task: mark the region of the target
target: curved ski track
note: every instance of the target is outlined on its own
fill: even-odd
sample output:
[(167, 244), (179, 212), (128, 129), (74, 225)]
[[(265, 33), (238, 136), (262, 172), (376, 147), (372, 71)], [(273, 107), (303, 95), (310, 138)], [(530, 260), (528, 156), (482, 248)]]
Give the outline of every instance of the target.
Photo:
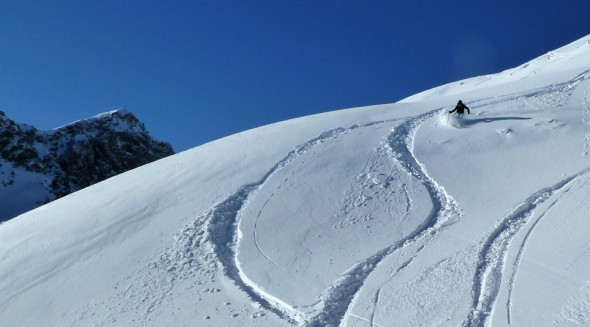
[[(323, 133), (319, 136), (306, 142), (290, 152), (264, 175), (262, 179), (255, 183), (243, 186), (236, 192), (210, 210), (205, 216), (207, 234), (205, 238), (211, 245), (215, 255), (221, 264), (225, 275), (230, 279), (243, 291), (249, 295), (252, 300), (258, 303), (264, 308), (272, 312), (293, 325), (304, 321), (302, 314), (282, 301), (259, 289), (240, 271), (236, 258), (236, 250), (237, 244), (239, 215), (249, 196), (253, 196), (256, 191), (276, 172), (312, 148), (349, 131), (359, 128), (394, 122), (395, 120), (369, 122), (361, 126), (353, 125), (347, 128), (337, 128)], [(260, 251), (267, 259), (273, 262), (261, 249)]]
[[(399, 249), (436, 234), (454, 217), (458, 219), (460, 215), (457, 203), (446, 193), (444, 189), (429, 177), (425, 169), (413, 156), (413, 137), (418, 127), (426, 120), (434, 116), (439, 109), (424, 114), (409, 118), (373, 122), (362, 125), (353, 125), (347, 128), (338, 128), (325, 132), (297, 147), (268, 171), (258, 182), (244, 185), (199, 217), (178, 236), (175, 247), (161, 257), (159, 266), (167, 266), (166, 270), (173, 273), (173, 277), (168, 282), (173, 283), (175, 279), (195, 273), (194, 268), (198, 247), (210, 247), (209, 254), (215, 257), (222, 268), (225, 276), (231, 280), (257, 304), (292, 324), (302, 324), (307, 327), (318, 326), (338, 326), (343, 318), (354, 297), (368, 276), (382, 260)], [(254, 196), (257, 190), (276, 172), (315, 146), (335, 138), (351, 130), (401, 121), (386, 138), (385, 146), (392, 159), (398, 161), (403, 168), (427, 188), (433, 204), (433, 209), (429, 217), (415, 231), (399, 241), (379, 251), (372, 256), (353, 265), (323, 292), (320, 302), (316, 304), (314, 313), (306, 315), (296, 310), (285, 303), (260, 289), (240, 271), (236, 256), (239, 216), (249, 197)]]
[[(473, 283), (472, 295), (473, 301), (471, 310), (466, 320), (462, 325), (470, 327), (484, 326), (493, 308), (495, 300), (499, 291), (506, 254), (511, 241), (518, 232), (525, 226), (536, 209), (575, 179), (589, 172), (590, 168), (569, 177), (550, 187), (541, 190), (535, 193), (514, 208), (501, 220), (487, 239), (479, 253)], [(543, 213), (532, 226), (531, 230), (544, 215)], [(556, 203), (552, 203), (548, 210)]]
[[(398, 161), (406, 171), (424, 185), (428, 192), (433, 205), (432, 211), (424, 223), (403, 239), (379, 251), (372, 256), (359, 262), (350, 268), (325, 290), (320, 305), (318, 306), (319, 312), (314, 315), (305, 323), (304, 327), (338, 326), (344, 317), (350, 305), (367, 278), (382, 260), (401, 249), (419, 242), (423, 242), (440, 232), (447, 224), (454, 223), (460, 216), (460, 207), (446, 192), (443, 187), (436, 183), (428, 174), (426, 170), (413, 155), (413, 140), (415, 133), (420, 125), (429, 118), (435, 116), (439, 109), (432, 111), (406, 120), (394, 128), (387, 138), (386, 143), (393, 161)], [(365, 319), (351, 314), (359, 319)]]
[(419, 228), (402, 240), (378, 252), (372, 256), (354, 265), (323, 292), (317, 313), (307, 319), (302, 314), (268, 294), (256, 289), (240, 271), (235, 259), (237, 239), (237, 226), (240, 211), (250, 194), (256, 190), (274, 173), (314, 146), (324, 142), (353, 129), (391, 122), (387, 121), (375, 122), (361, 126), (355, 125), (347, 129), (340, 128), (326, 132), (291, 151), (285, 158), (278, 163), (257, 183), (246, 185), (210, 210), (205, 216), (207, 233), (206, 238), (212, 246), (216, 257), (222, 265), (225, 275), (232, 280), (235, 284), (263, 307), (291, 323), (305, 322), (305, 326), (338, 326), (352, 300), (368, 276), (385, 257), (408, 244), (435, 234), (449, 219), (452, 213), (458, 216), (458, 206), (443, 189), (430, 178), (422, 166), (413, 156), (412, 151), (414, 134), (418, 126), (425, 120), (433, 116), (437, 110), (407, 120), (395, 128), (387, 138), (387, 144), (393, 159), (398, 161), (409, 173), (423, 183), (430, 195), (434, 207), (430, 216)]
[[(165, 280), (152, 282), (154, 288), (164, 295), (170, 292), (176, 279), (190, 276), (206, 265), (198, 260), (199, 255), (211, 261), (209, 266), (221, 264), (224, 274), (256, 303), (291, 324), (301, 324), (306, 327), (339, 326), (354, 298), (370, 274), (383, 259), (403, 248), (414, 245), (419, 247), (442, 230), (447, 225), (456, 222), (461, 215), (461, 208), (447, 192), (429, 176), (426, 169), (413, 155), (413, 142), (416, 131), (423, 122), (437, 114), (439, 108), (413, 117), (372, 122), (361, 125), (356, 124), (346, 128), (342, 127), (327, 131), (295, 148), (276, 164), (257, 182), (244, 185), (189, 224), (177, 237), (174, 247), (163, 254), (153, 266), (169, 273)], [(260, 289), (241, 272), (236, 257), (239, 216), (249, 198), (255, 196), (256, 191), (275, 173), (314, 147), (353, 130), (388, 123), (398, 123), (386, 138), (384, 146), (392, 160), (396, 161), (405, 171), (425, 186), (433, 204), (433, 210), (423, 224), (402, 239), (352, 266), (323, 291), (320, 301), (314, 307), (314, 311), (308, 314), (299, 311)], [(535, 193), (505, 216), (487, 239), (478, 256), (478, 262), (473, 282), (473, 302), (471, 311), (462, 326), (480, 326), (484, 324), (493, 306), (501, 278), (504, 257), (510, 240), (526, 223), (533, 210), (575, 178), (586, 172), (586, 170), (553, 186)], [(590, 72), (585, 72), (571, 81), (524, 94), (507, 96), (500, 99), (482, 99), (476, 102), (484, 102), (488, 105), (512, 99), (532, 98), (538, 95), (565, 92), (569, 95), (581, 81), (588, 79)], [(161, 301), (152, 299), (148, 312)], [(413, 256), (408, 261), (400, 270), (411, 263)], [(263, 256), (273, 262), (260, 248)], [(564, 102), (561, 94), (558, 102)]]
[[(524, 251), (526, 245), (530, 236), (537, 225), (559, 200), (560, 196), (551, 202), (543, 213), (534, 218), (532, 224), (528, 229), (521, 243), (518, 248), (518, 252), (514, 261), (511, 274), (508, 280), (508, 298), (506, 304), (506, 309), (508, 326), (512, 326), (511, 316), (512, 302), (512, 296), (514, 285), (515, 279), (522, 259), (522, 255)], [(561, 188), (555, 191), (554, 193), (561, 192), (563, 197), (567, 192), (571, 189), (565, 187), (575, 180), (575, 178), (568, 182)]]
[(530, 236), (537, 225), (545, 216), (559, 201), (566, 194), (570, 191), (571, 187), (570, 185), (581, 178), (589, 178), (590, 168), (589, 168), (561, 182), (565, 182), (563, 186), (552, 193), (560, 192), (562, 194), (549, 204), (545, 210), (534, 219), (527, 231), (519, 247), (519, 250), (516, 256), (511, 274), (508, 280), (508, 297), (506, 303), (506, 310), (508, 326), (512, 326), (512, 295), (514, 287), (514, 284), (523, 253), (526, 245)]
[[(368, 277), (385, 258), (402, 249), (414, 246), (421, 250), (424, 243), (442, 231), (444, 227), (457, 221), (461, 215), (461, 208), (447, 192), (429, 176), (426, 169), (413, 155), (413, 143), (416, 130), (427, 120), (435, 116), (441, 108), (412, 117), (380, 121), (329, 130), (295, 148), (269, 170), (259, 181), (244, 185), (188, 224), (175, 237), (174, 245), (163, 253), (155, 262), (148, 266), (145, 275), (136, 286), (131, 285), (118, 294), (124, 297), (135, 298), (146, 308), (146, 318), (172, 290), (177, 280), (200, 274), (212, 279), (217, 266), (221, 265), (224, 275), (261, 307), (273, 313), (290, 324), (299, 324), (307, 327), (338, 326), (346, 315), (350, 305)], [(425, 186), (433, 204), (433, 210), (423, 224), (397, 242), (352, 266), (323, 291), (319, 302), (313, 306), (314, 311), (305, 314), (260, 289), (241, 272), (236, 257), (236, 250), (239, 232), (238, 227), (241, 211), (248, 202), (272, 175), (314, 147), (355, 129), (391, 123), (397, 123), (385, 138), (382, 149), (408, 173)], [(473, 302), (468, 316), (462, 326), (483, 326), (493, 307), (500, 284), (504, 258), (509, 244), (516, 233), (526, 224), (534, 209), (574, 179), (588, 171), (584, 171), (553, 186), (535, 193), (505, 216), (484, 243), (479, 255), (472, 286)], [(514, 94), (497, 98), (482, 99), (474, 102), (490, 105), (506, 101), (519, 101), (533, 98), (539, 95), (556, 95), (554, 105), (565, 104), (563, 91), (568, 96), (581, 82), (590, 78), (590, 70), (569, 81), (523, 94)], [(401, 271), (412, 262), (414, 255), (397, 270)], [(273, 261), (263, 251), (259, 249), (268, 260)], [(365, 319), (348, 312), (349, 316)], [(377, 326), (372, 317), (368, 321)], [(125, 311), (128, 307), (114, 309)]]
[[(413, 155), (413, 143), (415, 134), (420, 125), (438, 113), (439, 108), (426, 113), (412, 117), (372, 122), (329, 130), (295, 148), (276, 164), (257, 182), (244, 185), (208, 210), (195, 218), (176, 235), (173, 245), (165, 251), (138, 276), (128, 277), (130, 285), (116, 285), (119, 291), (108, 299), (106, 306), (105, 319), (115, 318), (120, 312), (145, 309), (143, 320), (148, 321), (150, 315), (171, 293), (177, 281), (197, 275), (205, 276), (213, 280), (218, 265), (222, 266), (224, 275), (261, 307), (292, 324), (298, 324), (308, 327), (340, 325), (356, 295), (374, 269), (387, 257), (401, 249), (416, 246), (419, 252), (427, 241), (461, 217), (461, 208), (446, 191), (429, 176), (426, 169)], [(392, 123), (396, 124), (385, 140), (384, 146), (389, 156), (426, 187), (433, 204), (433, 210), (423, 224), (402, 239), (352, 266), (324, 290), (319, 303), (313, 306), (315, 310), (310, 314), (304, 314), (259, 289), (242, 274), (236, 261), (239, 215), (249, 199), (275, 173), (314, 147), (355, 129)], [(472, 287), (473, 301), (471, 311), (462, 326), (483, 326), (492, 310), (501, 281), (502, 270), (508, 246), (514, 235), (526, 225), (534, 210), (578, 177), (590, 172), (589, 168), (531, 196), (501, 219), (480, 250)], [(526, 101), (538, 95), (553, 95), (557, 106), (565, 104), (565, 100), (582, 81), (590, 79), (590, 69), (570, 81), (522, 94), (513, 94), (474, 101), (473, 106), (493, 105), (508, 101)], [(584, 120), (590, 127), (590, 88), (584, 95)], [(590, 129), (588, 129), (584, 141), (584, 152), (590, 152)], [(544, 214), (537, 218), (528, 231), (522, 245), (526, 243), (528, 236)], [(373, 315), (368, 319), (348, 314), (376, 326)], [(399, 272), (412, 262), (414, 255), (399, 267)], [(514, 277), (520, 258), (519, 252), (512, 274)], [(510, 323), (510, 297), (507, 314)], [(374, 300), (379, 300), (379, 289)], [(79, 314), (88, 314), (89, 308)]]
[(507, 94), (499, 96), (478, 99), (471, 102), (472, 106), (476, 107), (487, 106), (492, 106), (497, 104), (514, 103), (513, 107), (518, 108), (522, 107), (523, 102), (527, 103), (527, 107), (535, 107), (539, 108), (550, 107), (560, 107), (566, 105), (568, 100), (576, 88), (585, 81), (590, 79), (590, 69), (579, 74), (570, 80), (554, 84), (536, 89), (523, 92)]
[[(492, 311), (501, 286), (503, 270), (509, 245), (518, 232), (527, 224), (537, 208), (559, 192), (565, 193), (569, 191), (568, 185), (576, 179), (590, 172), (590, 167), (567, 178), (550, 187), (541, 190), (533, 194), (515, 207), (503, 217), (485, 241), (479, 253), (472, 286), (472, 308), (462, 326), (467, 327), (475, 327), (484, 326)], [(579, 85), (590, 78), (590, 69), (569, 81), (548, 87), (520, 96), (514, 99), (532, 98), (542, 95), (559, 94), (557, 105), (565, 105), (568, 99)], [(516, 258), (508, 285), (507, 318), (508, 324), (511, 325), (511, 299), (513, 284), (521, 258), (522, 252), (530, 234), (537, 224), (545, 215), (559, 200), (558, 198), (548, 206), (546, 210), (536, 218), (526, 233)], [(590, 108), (587, 97), (589, 90), (583, 99), (583, 103), (586, 107), (584, 111), (584, 116), (588, 115)], [(586, 133), (584, 148), (586, 156), (590, 137)]]
[[(583, 155), (587, 156), (590, 152), (590, 86), (584, 92), (582, 99), (582, 105), (584, 106), (583, 119), (586, 125), (586, 131), (584, 139), (583, 151)], [(590, 78), (590, 70), (583, 75), (584, 79)]]

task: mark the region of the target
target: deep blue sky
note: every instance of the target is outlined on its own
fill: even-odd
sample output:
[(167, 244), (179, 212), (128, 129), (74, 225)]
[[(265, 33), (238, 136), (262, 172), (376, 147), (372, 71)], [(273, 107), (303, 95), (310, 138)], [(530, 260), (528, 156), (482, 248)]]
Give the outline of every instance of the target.
[(0, 108), (13, 120), (34, 125), (41, 129), (50, 129), (112, 109), (125, 107), (137, 115), (156, 138), (170, 142), (178, 152), (224, 136), (270, 123), (310, 114), (352, 107), (393, 102), (423, 90), (462, 78), (497, 72), (520, 64), (590, 33), (590, 0), (548, 1), (472, 1), (306, 1), (269, 0), (157, 1), (141, 0), (53, 1), (2, 0), (0, 5)]

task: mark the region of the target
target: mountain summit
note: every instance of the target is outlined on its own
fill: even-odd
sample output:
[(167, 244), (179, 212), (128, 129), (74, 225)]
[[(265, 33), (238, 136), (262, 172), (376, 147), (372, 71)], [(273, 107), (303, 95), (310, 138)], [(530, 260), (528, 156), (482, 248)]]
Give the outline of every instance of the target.
[(131, 169), (173, 154), (173, 149), (169, 144), (153, 139), (140, 121), (131, 113), (125, 110), (114, 110), (85, 120), (81, 120), (50, 131), (40, 131), (29, 125), (16, 123), (0, 111), (0, 221), (6, 220), (40, 205), (51, 201)]

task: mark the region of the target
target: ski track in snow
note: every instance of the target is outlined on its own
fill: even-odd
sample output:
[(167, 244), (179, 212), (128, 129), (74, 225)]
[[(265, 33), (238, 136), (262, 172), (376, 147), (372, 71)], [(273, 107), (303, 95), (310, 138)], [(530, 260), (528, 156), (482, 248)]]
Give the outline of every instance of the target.
[[(355, 124), (347, 128), (338, 128), (325, 132), (297, 147), (276, 164), (257, 182), (241, 186), (238, 190), (197, 218), (177, 235), (174, 246), (161, 255), (151, 266), (147, 274), (151, 290), (159, 290), (153, 295), (146, 295), (146, 301), (150, 303), (147, 313), (152, 311), (172, 289), (179, 278), (186, 278), (198, 274), (209, 274), (212, 279), (216, 270), (221, 265), (224, 275), (228, 278), (255, 303), (293, 325), (304, 320), (301, 313), (280, 300), (265, 292), (243, 274), (240, 269), (236, 254), (238, 240), (240, 231), (238, 227), (241, 211), (247, 203), (249, 197), (255, 196), (257, 190), (275, 173), (312, 148), (320, 144), (333, 139), (351, 130), (394, 122), (398, 119), (366, 123), (361, 126)], [(258, 245), (258, 250), (271, 262), (280, 268)], [(203, 263), (199, 258), (206, 258)]]
[(473, 283), (472, 291), (473, 301), (471, 310), (463, 326), (473, 327), (478, 326), (484, 326), (488, 317), (492, 311), (495, 300), (500, 288), (502, 277), (502, 272), (507, 251), (511, 241), (514, 237), (527, 223), (529, 218), (537, 207), (545, 202), (554, 194), (559, 191), (566, 185), (575, 178), (582, 174), (579, 174), (568, 178), (551, 187), (539, 191), (532, 195), (514, 208), (503, 218), (499, 222), (485, 242), (479, 253)]
[[(271, 175), (313, 147), (359, 126), (354, 125), (347, 129), (338, 128), (325, 132), (292, 150), (257, 182), (244, 185), (188, 224), (175, 236), (173, 245), (165, 251), (152, 263), (145, 267), (138, 277), (128, 277), (129, 284), (125, 287), (117, 284), (116, 289), (124, 288), (109, 300), (117, 305), (107, 305), (107, 320), (123, 313), (134, 311), (143, 311), (141, 322), (150, 321), (152, 313), (163, 303), (179, 281), (199, 275), (203, 280), (213, 281), (220, 264), (224, 275), (261, 307), (273, 313), (292, 324), (296, 324), (297, 312), (279, 300), (261, 291), (247, 281), (239, 269), (236, 259), (239, 214), (251, 193), (255, 192)], [(367, 123), (368, 126), (386, 122)], [(211, 291), (205, 288), (204, 292)], [(197, 281), (198, 285), (204, 284)]]
[[(254, 223), (254, 239), (255, 245), (257, 249), (268, 261), (272, 263), (279, 268), (283, 270), (287, 270), (286, 269), (277, 263), (268, 255), (262, 249), (259, 243), (258, 238), (257, 231), (257, 227), (259, 219), (267, 204), (272, 198), (274, 194), (270, 194), (272, 195), (266, 200), (258, 214), (256, 219)], [(281, 188), (283, 184), (281, 184), (277, 190)]]
[[(339, 326), (345, 315), (368, 321), (374, 325), (378, 326), (373, 319), (366, 319), (347, 312), (354, 298), (370, 274), (383, 259), (403, 248), (420, 242), (424, 242), (439, 233), (444, 227), (457, 221), (461, 215), (459, 205), (446, 192), (443, 187), (436, 183), (427, 173), (422, 164), (417, 161), (413, 154), (413, 140), (418, 127), (429, 118), (435, 117), (440, 109), (408, 119), (393, 129), (386, 139), (392, 159), (397, 161), (408, 173), (422, 183), (429, 193), (433, 206), (432, 212), (422, 225), (418, 227), (403, 239), (381, 250), (372, 256), (359, 262), (350, 268), (325, 290), (321, 297), (322, 300), (318, 306), (318, 312), (311, 317), (303, 326), (308, 327)], [(404, 268), (411, 263), (412, 258), (404, 264)]]
[(585, 81), (590, 79), (590, 70), (587, 70), (568, 81), (551, 85), (528, 91), (487, 98), (482, 98), (471, 102), (471, 105), (475, 108), (484, 106), (488, 106), (492, 107), (496, 105), (500, 105), (504, 107), (512, 108), (516, 113), (523, 107), (533, 108), (535, 107), (540, 109), (544, 108), (565, 106), (576, 88)]
[[(305, 322), (307, 326), (334, 326), (338, 325), (354, 296), (377, 263), (409, 241), (426, 233), (439, 219), (439, 214), (448, 197), (444, 191), (429, 178), (412, 154), (412, 142), (413, 134), (421, 122), (436, 114), (438, 109), (415, 117), (372, 122), (360, 126), (355, 124), (347, 128), (340, 127), (323, 133), (290, 151), (283, 159), (276, 164), (257, 182), (241, 186), (238, 190), (186, 225), (175, 237), (173, 246), (160, 255), (156, 261), (146, 267), (139, 281), (130, 281), (129, 285), (118, 292), (116, 298), (125, 298), (134, 300), (132, 305), (121, 302), (109, 309), (109, 317), (128, 311), (144, 311), (143, 320), (148, 321), (155, 310), (163, 303), (178, 281), (198, 275), (212, 281), (219, 266), (223, 269), (224, 275), (260, 306), (292, 324)], [(408, 173), (424, 183), (430, 193), (435, 209), (422, 226), (399, 242), (382, 250), (351, 268), (334, 283), (325, 290), (317, 307), (319, 312), (307, 322), (305, 315), (264, 291), (242, 273), (237, 262), (236, 250), (240, 232), (238, 228), (239, 216), (249, 197), (255, 196), (257, 190), (275, 173), (314, 147), (352, 130), (401, 121), (405, 121), (397, 126), (387, 138), (386, 147), (393, 159), (398, 161)], [(280, 268), (263, 250), (257, 247), (263, 256)]]
[[(417, 244), (420, 250), (426, 241), (433, 237), (447, 225), (456, 222), (461, 215), (460, 206), (428, 174), (426, 168), (412, 155), (414, 136), (419, 126), (428, 119), (436, 116), (440, 108), (417, 116), (342, 127), (325, 132), (297, 147), (276, 164), (257, 182), (241, 186), (238, 190), (186, 225), (180, 233), (176, 235), (174, 244), (147, 268), (139, 282), (132, 283), (117, 294), (119, 298), (135, 299), (136, 305), (122, 305), (114, 310), (121, 312), (145, 308), (144, 320), (148, 320), (153, 311), (163, 303), (178, 281), (197, 275), (213, 280), (216, 271), (221, 267), (225, 276), (229, 279), (254, 302), (291, 324), (302, 324), (306, 327), (327, 326), (338, 326), (346, 315), (367, 321), (373, 326), (380, 326), (373, 320), (380, 293), (377, 289), (375, 308), (369, 320), (346, 312), (367, 278), (382, 260), (401, 249)], [(424, 185), (431, 198), (433, 210), (423, 224), (397, 242), (352, 266), (323, 291), (320, 300), (309, 315), (302, 313), (264, 291), (248, 278), (240, 269), (236, 251), (240, 233), (238, 226), (242, 209), (272, 175), (314, 147), (355, 129), (389, 123), (397, 123), (374, 158), (368, 158), (363, 171), (372, 171), (371, 167), (385, 154), (410, 175)], [(500, 283), (504, 257), (511, 239), (526, 223), (533, 210), (576, 177), (581, 173), (534, 194), (504, 217), (486, 241), (480, 253), (473, 284), (473, 306), (464, 326), (483, 326), (494, 304)], [(478, 103), (488, 106), (507, 101), (527, 102), (534, 101), (553, 101), (550, 105), (564, 105), (568, 95), (584, 80), (590, 78), (590, 70), (570, 81), (524, 94), (475, 101), (474, 106)], [(375, 176), (359, 176), (360, 192), (347, 194), (341, 214), (347, 216), (347, 202), (350, 207), (363, 201), (365, 189)], [(587, 106), (585, 113), (590, 130), (590, 90), (585, 93), (584, 102)], [(269, 262), (284, 270), (259, 247), (255, 227), (254, 236), (258, 250)], [(412, 211), (412, 201), (406, 191), (406, 214)], [(590, 146), (590, 131), (586, 135), (584, 146), (585, 152)], [(402, 270), (413, 262), (413, 255), (397, 271)], [(393, 172), (384, 177), (384, 183), (389, 183)], [(539, 95), (548, 95), (549, 100), (539, 100)], [(278, 186), (277, 191), (287, 182), (288, 177)], [(113, 316), (113, 309), (108, 316)]]
[[(521, 243), (518, 248), (519, 250), (515, 259), (512, 271), (509, 279), (508, 280), (508, 296), (506, 304), (507, 321), (509, 326), (512, 326), (512, 295), (515, 281), (519, 266), (522, 260), (522, 255), (530, 236), (539, 222), (543, 219), (559, 201), (563, 197), (571, 190), (571, 185), (579, 179), (584, 178), (588, 179), (589, 168), (569, 179), (561, 189), (555, 191), (554, 194), (559, 190), (560, 195), (553, 200), (542, 213), (535, 218), (528, 229)], [(588, 248), (565, 269), (568, 270), (573, 265), (584, 255), (590, 250), (590, 248)], [(576, 210), (580, 210), (579, 206)], [(586, 203), (585, 201), (582, 205)]]
[[(239, 236), (238, 226), (240, 213), (251, 193), (255, 193), (274, 173), (284, 167), (316, 145), (323, 143), (359, 126), (355, 125), (349, 128), (339, 128), (325, 132), (319, 136), (310, 140), (292, 151), (267, 172), (259, 182), (243, 186), (236, 192), (215, 207), (206, 219), (207, 223), (207, 234), (206, 238), (213, 248), (215, 255), (222, 267), (225, 275), (230, 279), (255, 302), (292, 324), (296, 324), (301, 318), (298, 312), (285, 303), (260, 289), (257, 285), (248, 279), (240, 270), (236, 255), (237, 243)], [(274, 261), (267, 256), (259, 247), (258, 250), (271, 262), (278, 266)]]
[(381, 289), (378, 289), (375, 294), (375, 297), (373, 301), (373, 310), (370, 317), (371, 326), (374, 327), (375, 325), (375, 314), (377, 310), (377, 308), (379, 304), (380, 297), (380, 293)]
[[(468, 316), (461, 326), (467, 327), (484, 326), (492, 311), (501, 286), (503, 269), (509, 245), (517, 233), (526, 225), (536, 209), (559, 191), (567, 192), (566, 186), (575, 179), (589, 172), (590, 167), (574, 175), (564, 179), (551, 187), (540, 190), (515, 207), (501, 219), (490, 235), (483, 244), (479, 254), (472, 286), (472, 307)], [(532, 98), (542, 102), (546, 105), (561, 106), (565, 105), (573, 92), (582, 82), (590, 78), (590, 71), (586, 71), (570, 81), (554, 85), (516, 97), (517, 100)], [(527, 232), (516, 259), (508, 286), (509, 294), (507, 305), (507, 322), (511, 325), (511, 297), (514, 280), (525, 244), (530, 234), (536, 225), (545, 214), (560, 199), (556, 199), (543, 214), (538, 217)], [(550, 100), (539, 100), (540, 95), (546, 95)], [(590, 137), (587, 133), (585, 141), (590, 141)], [(590, 112), (590, 105), (585, 112)], [(585, 144), (585, 149), (589, 145)]]
[[(590, 152), (590, 86), (584, 92), (582, 100), (582, 104), (584, 107), (583, 116), (583, 120), (586, 125), (586, 131), (584, 139), (583, 155), (587, 156)], [(590, 71), (586, 73), (587, 78), (590, 78), (587, 75), (590, 75)]]
[[(176, 237), (174, 246), (161, 255), (149, 268), (141, 287), (155, 291), (143, 293), (144, 298), (139, 302), (147, 303), (146, 316), (154, 310), (172, 290), (178, 279), (185, 279), (195, 274), (208, 275), (212, 279), (219, 264), (225, 276), (229, 279), (254, 302), (291, 324), (303, 324), (307, 326), (338, 326), (354, 297), (376, 265), (387, 256), (408, 244), (437, 233), (448, 221), (449, 216), (454, 213), (458, 216), (458, 206), (446, 192), (428, 176), (424, 168), (414, 157), (412, 153), (414, 133), (421, 123), (436, 114), (437, 110), (411, 118), (372, 122), (362, 125), (353, 125), (347, 128), (338, 128), (325, 132), (297, 147), (268, 171), (258, 182), (245, 185), (187, 225)], [(315, 312), (307, 316), (262, 290), (241, 272), (236, 255), (239, 232), (238, 226), (240, 213), (249, 200), (272, 175), (312, 148), (352, 130), (399, 121), (404, 121), (392, 130), (386, 141), (389, 153), (393, 160), (397, 160), (407, 173), (422, 182), (429, 192), (434, 208), (429, 218), (413, 232), (400, 241), (380, 251), (350, 268), (322, 293), (320, 302), (315, 305)], [(259, 248), (260, 252), (271, 262), (274, 261)], [(127, 297), (138, 296), (133, 291)], [(408, 202), (408, 211), (412, 204)], [(122, 293), (128, 293), (131, 287)], [(373, 321), (373, 326), (380, 326)]]
[(512, 318), (511, 314), (512, 306), (512, 296), (514, 288), (514, 284), (522, 258), (522, 255), (526, 246), (529, 237), (534, 229), (538, 223), (552, 207), (556, 204), (558, 200), (551, 203), (546, 211), (537, 217), (530, 227), (527, 231), (523, 241), (519, 246), (519, 250), (515, 260), (511, 274), (508, 280), (508, 298), (506, 302), (507, 322), (509, 327), (512, 326)]
[(350, 314), (350, 316), (363, 321), (367, 322), (371, 324), (371, 327), (386, 327), (383, 325), (378, 324), (371, 320), (364, 318), (363, 317), (352, 314)]

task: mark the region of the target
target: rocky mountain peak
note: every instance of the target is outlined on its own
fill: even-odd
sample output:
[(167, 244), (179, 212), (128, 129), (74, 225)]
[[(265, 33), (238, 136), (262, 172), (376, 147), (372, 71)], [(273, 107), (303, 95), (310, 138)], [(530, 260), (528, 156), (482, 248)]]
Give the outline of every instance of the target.
[[(0, 199), (0, 221), (8, 219), (42, 204), (64, 196), (118, 174), (170, 155), (174, 153), (170, 144), (156, 140), (150, 136), (144, 125), (131, 112), (124, 110), (113, 110), (88, 119), (82, 120), (48, 131), (40, 131), (30, 125), (16, 123), (0, 111), (0, 195), (11, 192), (12, 196), (0, 197), (6, 199), (11, 198), (10, 203)], [(14, 192), (28, 195), (15, 200)]]

